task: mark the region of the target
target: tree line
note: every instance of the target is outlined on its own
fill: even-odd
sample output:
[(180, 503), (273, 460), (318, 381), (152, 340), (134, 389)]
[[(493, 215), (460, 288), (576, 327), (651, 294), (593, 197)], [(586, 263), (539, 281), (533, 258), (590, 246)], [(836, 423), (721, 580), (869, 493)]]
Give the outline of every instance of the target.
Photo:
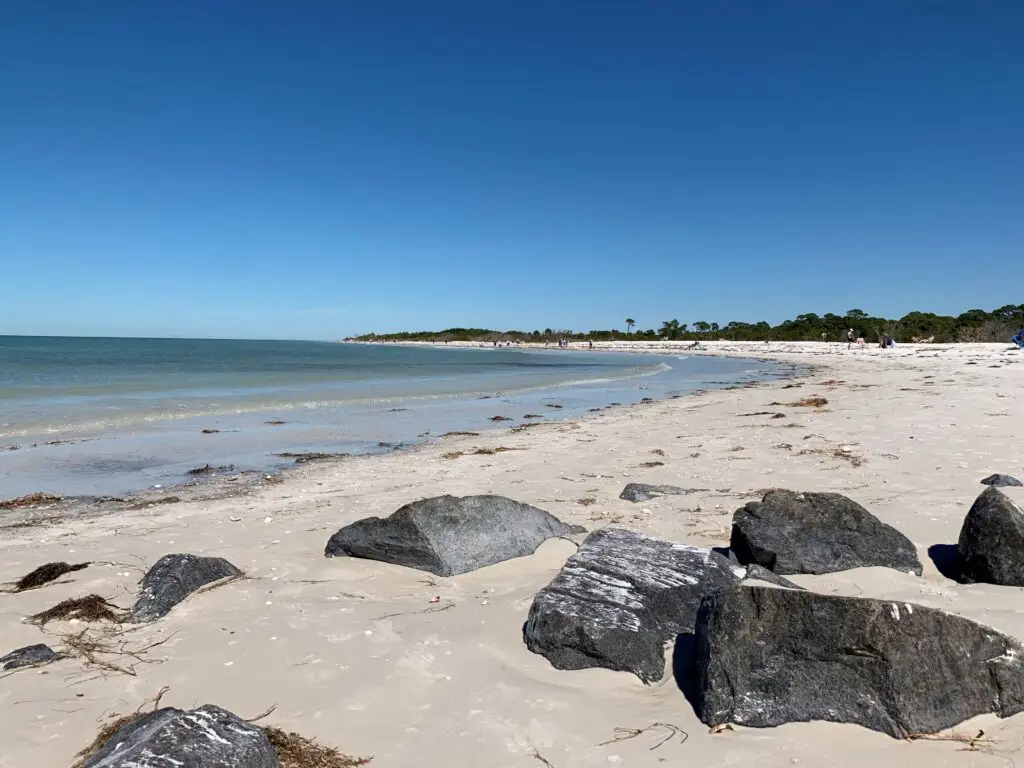
[(433, 342), (456, 341), (495, 342), (515, 341), (553, 343), (560, 339), (576, 341), (647, 340), (695, 341), (710, 340), (759, 341), (843, 341), (851, 328), (857, 337), (873, 341), (886, 332), (898, 342), (930, 340), (939, 343), (962, 342), (1004, 342), (1024, 326), (1024, 304), (1004, 306), (991, 311), (973, 309), (956, 316), (914, 311), (898, 319), (872, 316), (860, 309), (851, 309), (841, 315), (805, 313), (773, 326), (765, 321), (754, 323), (735, 321), (722, 325), (716, 322), (698, 321), (685, 324), (676, 319), (666, 320), (656, 329), (637, 330), (633, 318), (625, 318), (622, 329), (580, 331), (548, 328), (530, 331), (511, 330), (501, 331), (479, 328), (451, 328), (443, 330), (378, 334), (372, 333), (351, 338), (346, 341), (426, 341)]

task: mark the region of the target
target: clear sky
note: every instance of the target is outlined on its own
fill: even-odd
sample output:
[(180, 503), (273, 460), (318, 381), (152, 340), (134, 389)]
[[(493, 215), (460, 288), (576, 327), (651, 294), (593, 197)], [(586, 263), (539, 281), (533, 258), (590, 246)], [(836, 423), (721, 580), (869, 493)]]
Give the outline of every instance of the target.
[(628, 316), (645, 329), (666, 320), (757, 321), (856, 308), (893, 317), (915, 309), (950, 313), (1020, 302), (1024, 225), (1024, 6), (1020, 0), (772, 0), (579, 0), (312, 0), (0, 1), (0, 333), (331, 338), (362, 332), (466, 325), (521, 329), (621, 327)]

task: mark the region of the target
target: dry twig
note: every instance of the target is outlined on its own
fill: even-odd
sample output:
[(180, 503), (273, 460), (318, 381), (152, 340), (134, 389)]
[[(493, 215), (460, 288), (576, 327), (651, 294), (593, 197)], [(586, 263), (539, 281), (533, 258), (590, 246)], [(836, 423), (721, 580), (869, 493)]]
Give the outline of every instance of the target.
[(993, 739), (986, 736), (984, 730), (979, 730), (974, 736), (954, 732), (929, 734), (925, 733), (912, 733), (905, 736), (908, 741), (926, 740), (935, 741), (945, 741), (958, 743), (964, 745), (959, 751), (979, 751), (990, 752), (992, 748), (997, 742)]
[(605, 746), (636, 738), (649, 731), (656, 730), (667, 731), (667, 735), (648, 750), (655, 750), (674, 738), (679, 736), (681, 745), (687, 741), (689, 734), (679, 727), (669, 723), (655, 722), (648, 726), (637, 729), (616, 727), (613, 731), (613, 739), (598, 744), (597, 746)]

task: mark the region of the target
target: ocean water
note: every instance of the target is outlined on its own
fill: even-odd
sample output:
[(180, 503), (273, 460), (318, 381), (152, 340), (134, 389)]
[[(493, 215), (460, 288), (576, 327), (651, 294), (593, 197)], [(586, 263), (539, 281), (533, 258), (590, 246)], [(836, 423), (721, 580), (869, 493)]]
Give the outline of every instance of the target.
[(273, 470), (290, 464), (277, 453), (312, 451), (357, 453), (387, 450), (436, 437), (448, 430), (481, 430), (494, 426), (491, 416), (508, 416), (507, 425), (522, 423), (526, 413), (541, 413), (547, 421), (580, 416), (591, 409), (785, 374), (777, 364), (745, 360), (505, 348), (436, 348), (281, 341), (27, 337), (0, 337), (0, 499), (40, 491), (71, 495), (113, 495), (184, 481), (188, 469), (206, 464), (233, 464), (239, 469)]

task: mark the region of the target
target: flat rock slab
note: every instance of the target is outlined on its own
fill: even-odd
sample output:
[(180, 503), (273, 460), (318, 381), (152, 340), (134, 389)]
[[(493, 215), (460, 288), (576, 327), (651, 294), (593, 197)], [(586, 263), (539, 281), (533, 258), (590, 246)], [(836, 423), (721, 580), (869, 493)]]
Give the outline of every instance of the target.
[(382, 561), (427, 571), (440, 576), (453, 576), (507, 560), (532, 554), (548, 538), (586, 532), (582, 527), (567, 525), (544, 510), (500, 496), (489, 495), (458, 497), (446, 495), (407, 504), (386, 518), (372, 517), (363, 519), (342, 528), (330, 538), (325, 551), (327, 557), (351, 556)]
[(38, 666), (67, 657), (64, 654), (53, 651), (50, 647), (44, 644), (35, 644), (18, 649), (0, 657), (0, 671), (6, 671), (27, 667)]
[(688, 489), (670, 485), (652, 485), (636, 483), (629, 483), (624, 488), (619, 498), (631, 502), (640, 502), (667, 495), (683, 495), (706, 491), (709, 489)]
[(525, 643), (531, 651), (545, 656), (558, 669), (569, 670), (598, 667), (635, 673), (644, 683), (660, 680), (664, 673), (666, 643), (680, 633), (691, 633), (701, 598), (715, 590), (737, 584), (744, 569), (712, 551), (654, 538), (621, 529), (605, 528), (590, 534), (552, 582), (536, 595), (523, 630)]
[(727, 723), (761, 727), (818, 720), (856, 724), (900, 738), (913, 733), (934, 733), (989, 711), (1005, 717), (1024, 710), (1024, 650), (1017, 641), (968, 619), (921, 606), (880, 600), (831, 596), (764, 586), (740, 586), (705, 598), (696, 621), (693, 703), (701, 720), (711, 726)]
[(225, 559), (216, 557), (202, 557), (189, 554), (171, 554), (163, 557), (149, 570), (142, 580), (140, 595), (127, 617), (127, 622), (142, 623), (156, 620), (166, 615), (173, 607), (187, 598), (190, 594), (207, 585), (224, 579), (241, 577), (242, 572)]
[(800, 493), (784, 490), (771, 490), (758, 502), (750, 502), (734, 514), (730, 545), (742, 564), (756, 563), (778, 574), (821, 574), (862, 567), (880, 566), (920, 575), (922, 567), (913, 543), (896, 529), (883, 523), (854, 501), (835, 493)]
[(982, 484), (994, 487), (1019, 487), (1024, 486), (1019, 479), (1012, 476), (1003, 474), (993, 474), (980, 481)]
[(960, 533), (958, 545), (960, 580), (966, 583), (987, 583), (1009, 586), (1024, 586), (1024, 514), (1014, 502), (996, 488), (988, 488), (978, 497), (967, 514)]
[(263, 729), (211, 704), (193, 710), (184, 711), (173, 708), (164, 708), (147, 714), (123, 726), (112, 735), (97, 752), (84, 762), (83, 768), (236, 768), (283, 768)]

